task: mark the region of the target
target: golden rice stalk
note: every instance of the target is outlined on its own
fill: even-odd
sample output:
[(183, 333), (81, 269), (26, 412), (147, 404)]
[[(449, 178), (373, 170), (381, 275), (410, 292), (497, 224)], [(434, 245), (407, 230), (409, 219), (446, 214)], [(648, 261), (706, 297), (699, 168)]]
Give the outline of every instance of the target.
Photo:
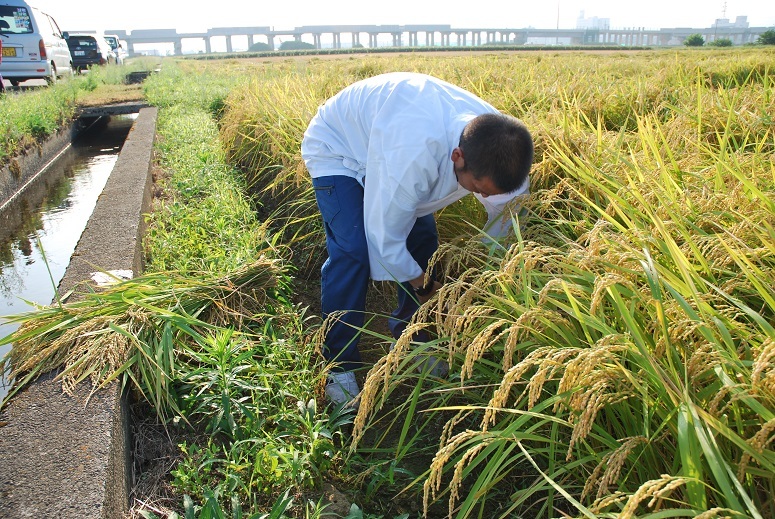
[(751, 387), (753, 392), (762, 395), (775, 395), (775, 341), (771, 338), (767, 337), (759, 348), (753, 363), (751, 374)]
[(620, 335), (612, 335), (603, 338), (590, 348), (576, 350), (576, 356), (564, 362), (564, 373), (558, 385), (558, 394), (568, 393), (569, 397), (555, 404), (555, 411), (561, 405), (568, 407), (572, 414), (569, 420), (573, 427), (566, 459), (570, 459), (574, 445), (585, 438), (591, 430), (598, 412), (602, 409), (619, 402), (637, 393), (637, 389), (631, 387), (630, 376), (619, 363), (618, 355), (629, 348), (628, 340)]
[(596, 498), (596, 503), (601, 509), (609, 504), (602, 501), (606, 496), (609, 496), (609, 487), (617, 483), (622, 468), (627, 458), (634, 449), (640, 445), (648, 443), (649, 439), (643, 436), (634, 436), (636, 437), (625, 438), (617, 449), (606, 454), (590, 475), (586, 482), (581, 495), (582, 499), (589, 495), (595, 487), (597, 487)]
[(520, 400), (525, 393), (529, 393), (528, 409), (532, 407), (538, 400), (542, 388), (545, 381), (551, 378), (555, 378), (555, 374), (563, 369), (563, 365), (566, 360), (575, 356), (579, 350), (574, 348), (567, 348), (559, 349), (548, 346), (536, 348), (522, 361), (509, 370), (504, 376), (489, 403), (482, 420), (481, 431), (487, 431), (489, 425), (494, 425), (498, 409), (508, 407), (512, 388), (519, 383), (525, 383), (523, 376), (532, 369), (536, 369), (535, 373), (529, 380), (526, 387), (516, 399)]
[(427, 517), (428, 508), (430, 501), (435, 499), (441, 487), (443, 472), (445, 467), (460, 445), (472, 438), (482, 434), (477, 431), (466, 430), (459, 433), (453, 437), (437, 451), (432, 461), (428, 471), (428, 476), (423, 485), (424, 494), (423, 499), (424, 513)]
[(614, 504), (620, 503), (628, 499), (628, 495), (619, 491), (604, 496), (595, 500), (590, 507), (590, 511), (597, 514), (601, 514)]
[[(467, 378), (473, 375), (474, 364), (481, 359), (484, 354), (492, 345), (497, 344), (502, 336), (509, 332), (507, 327), (504, 331), (503, 328), (508, 326), (509, 321), (501, 319), (490, 324), (473, 339), (465, 348), (465, 359), (461, 371), (461, 383)], [(452, 359), (450, 355), (449, 361), (450, 367)]]
[(694, 519), (733, 519), (739, 517), (739, 513), (729, 509), (725, 508), (716, 507), (711, 509), (704, 511), (694, 517)]
[(733, 386), (723, 385), (719, 389), (707, 405), (708, 413), (716, 417), (722, 416), (726, 412), (726, 408), (730, 405), (730, 402), (725, 400), (738, 388)]
[[(765, 423), (762, 427), (748, 442), (754, 450), (755, 450), (762, 455), (775, 438), (775, 419), (772, 419)], [(743, 481), (746, 473), (746, 470), (752, 458), (750, 454), (747, 451), (742, 457), (739, 466), (737, 476), (740, 481)]]
[(611, 273), (609, 272), (595, 279), (590, 305), (589, 312), (590, 315), (596, 315), (606, 295), (608, 288), (615, 285), (620, 285), (625, 287), (634, 292), (637, 292), (637, 288), (627, 279), (618, 273)]
[(443, 427), (440, 436), (439, 445), (443, 446), (447, 444), (450, 438), (455, 434), (454, 430), (457, 425), (474, 414), (477, 411), (471, 407), (462, 409), (446, 422)]
[(379, 410), (383, 405), (392, 384), (397, 384), (400, 380), (393, 377), (400, 370), (401, 360), (407, 356), (411, 350), (411, 339), (416, 333), (430, 327), (425, 323), (410, 323), (388, 353), (380, 358), (369, 371), (360, 394), (359, 409), (354, 421), (352, 436), (351, 451), (355, 450), (369, 423), (369, 415)]
[(677, 488), (687, 483), (687, 478), (667, 475), (662, 475), (659, 479), (647, 481), (638, 488), (635, 493), (630, 496), (618, 518), (621, 519), (633, 519), (637, 517), (636, 513), (641, 503), (649, 498), (648, 507), (653, 508), (663, 499), (667, 497)]
[(687, 378), (694, 386), (700, 386), (703, 384), (701, 376), (722, 364), (722, 354), (716, 346), (704, 340), (689, 350), (689, 358), (686, 364)]
[(469, 462), (492, 443), (492, 438), (484, 438), (474, 446), (466, 451), (463, 455), (455, 464), (452, 479), (449, 484), (450, 494), (448, 501), (448, 515), (449, 519), (454, 517), (455, 506), (460, 497), (460, 489), (463, 483), (463, 473)]
[(566, 458), (567, 462), (571, 460), (574, 446), (587, 437), (591, 430), (598, 412), (603, 409), (611, 406), (629, 398), (629, 394), (618, 392), (613, 388), (608, 380), (600, 379), (584, 391), (572, 396), (573, 404), (578, 407), (572, 408), (573, 412), (568, 420), (573, 426)]
[(516, 324), (512, 324), (504, 333), (506, 334), (506, 339), (504, 345), (502, 364), (502, 368), (505, 373), (509, 371), (513, 365), (514, 359), (516, 353), (517, 347), (520, 343), (520, 337), (525, 334), (524, 328)]

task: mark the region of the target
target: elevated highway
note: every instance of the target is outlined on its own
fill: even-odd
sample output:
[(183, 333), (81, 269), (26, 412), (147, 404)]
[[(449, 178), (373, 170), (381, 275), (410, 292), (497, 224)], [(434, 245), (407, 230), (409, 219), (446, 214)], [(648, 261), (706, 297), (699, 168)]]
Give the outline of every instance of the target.
[(701, 34), (707, 43), (722, 38), (728, 38), (736, 45), (754, 43), (768, 27), (730, 27), (646, 29), (642, 28), (607, 29), (566, 29), (502, 28), (498, 29), (454, 28), (449, 25), (314, 25), (279, 31), (267, 26), (225, 27), (212, 28), (204, 32), (178, 33), (176, 29), (136, 30), (130, 31), (114, 29), (105, 33), (114, 34), (127, 41), (130, 55), (137, 54), (135, 46), (139, 44), (172, 44), (175, 56), (183, 54), (183, 40), (204, 40), (206, 53), (212, 53), (212, 38), (226, 38), (226, 52), (233, 52), (233, 37), (247, 37), (249, 48), (257, 41), (264, 41), (272, 51), (276, 49), (276, 40), (283, 37), (312, 44), (316, 49), (322, 49), (324, 35), (334, 49), (343, 48), (342, 35), (349, 35), (349, 46), (377, 48), (379, 41), (390, 41), (392, 47), (422, 47), (479, 46), (497, 44), (563, 43), (573, 45), (658, 46), (679, 46), (691, 34)]

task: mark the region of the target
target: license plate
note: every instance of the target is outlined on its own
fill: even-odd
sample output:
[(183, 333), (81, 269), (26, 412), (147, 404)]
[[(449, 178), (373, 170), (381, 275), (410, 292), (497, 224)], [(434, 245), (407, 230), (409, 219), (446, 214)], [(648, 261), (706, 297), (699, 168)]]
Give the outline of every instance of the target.
[(85, 51), (81, 51), (78, 50), (74, 51), (74, 55), (77, 56), (83, 56), (85, 55)]
[(16, 57), (16, 48), (14, 47), (3, 47), (2, 52), (2, 56), (7, 57)]

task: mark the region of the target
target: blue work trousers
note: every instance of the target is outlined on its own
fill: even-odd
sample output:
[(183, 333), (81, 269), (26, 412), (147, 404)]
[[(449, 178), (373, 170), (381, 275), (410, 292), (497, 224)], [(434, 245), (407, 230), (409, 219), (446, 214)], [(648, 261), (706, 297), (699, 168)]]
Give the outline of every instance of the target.
[[(370, 274), (368, 251), (364, 225), (364, 189), (355, 179), (346, 176), (334, 175), (311, 179), (317, 202), (324, 223), (328, 256), (321, 269), (321, 293), (323, 318), (336, 311), (345, 311), (326, 333), (323, 352), (326, 359), (337, 363), (336, 371), (350, 371), (363, 365), (357, 343), (364, 323), (366, 296)], [(438, 247), (438, 233), (433, 215), (428, 215), (417, 219), (407, 239), (407, 248), (417, 263), (425, 270), (431, 257)], [(419, 307), (409, 283), (398, 283), (398, 306), (392, 313), (388, 323), (392, 334), (396, 338), (403, 332), (408, 321)]]

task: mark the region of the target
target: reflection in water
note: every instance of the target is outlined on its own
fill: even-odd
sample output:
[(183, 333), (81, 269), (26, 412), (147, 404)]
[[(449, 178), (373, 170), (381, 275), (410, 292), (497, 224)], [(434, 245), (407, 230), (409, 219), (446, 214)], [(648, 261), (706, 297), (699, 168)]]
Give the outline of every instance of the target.
[[(36, 201), (23, 200), (15, 210), (23, 213), (22, 224), (16, 229), (3, 229), (5, 237), (0, 237), (0, 321), (0, 337), (5, 337), (16, 329), (17, 325), (5, 322), (1, 317), (31, 311), (34, 305), (49, 305), (55, 297), (55, 287), (63, 276), (75, 247), (117, 159), (121, 147), (135, 116), (113, 117), (108, 125), (91, 131), (74, 143), (71, 149), (51, 167), (55, 169), (46, 174), (49, 184), (44, 183)], [(0, 346), (0, 359), (8, 352), (10, 346)], [(0, 380), (0, 400), (8, 392)]]

